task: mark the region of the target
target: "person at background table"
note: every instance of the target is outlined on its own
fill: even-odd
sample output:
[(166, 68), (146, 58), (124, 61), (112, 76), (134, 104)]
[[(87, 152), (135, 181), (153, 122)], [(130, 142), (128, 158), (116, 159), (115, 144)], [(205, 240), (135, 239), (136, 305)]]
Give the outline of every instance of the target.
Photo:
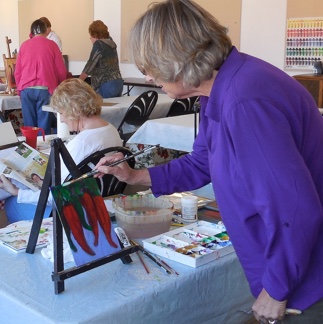
[(91, 85), (103, 98), (118, 97), (122, 96), (123, 85), (123, 81), (120, 70), (117, 50), (117, 46), (109, 34), (108, 27), (100, 20), (96, 20), (91, 23), (89, 27), (90, 40), (93, 45), (89, 58), (80, 76), (83, 81), (89, 76), (91, 76)]
[[(323, 313), (323, 169), (323, 120), (312, 97), (304, 87), (281, 70), (257, 58), (241, 53), (233, 46), (225, 28), (209, 13), (193, 2), (186, 0), (170, 0), (152, 5), (135, 24), (130, 33), (129, 48), (136, 66), (145, 74), (151, 77), (172, 99), (200, 96), (201, 107), (199, 131), (192, 152), (165, 165), (143, 170), (130, 170), (125, 163), (110, 167), (103, 165), (120, 158), (119, 154), (101, 159), (96, 168), (102, 173), (110, 173), (130, 184), (149, 185), (156, 196), (196, 189), (212, 182), (221, 215), (250, 285), (251, 290), (256, 299), (252, 307), (254, 316), (263, 323), (273, 323), (283, 319), (282, 323), (322, 323)], [(303, 314), (295, 316), (284, 316), (286, 307), (302, 310)]]
[(23, 122), (25, 126), (33, 126), (43, 128), (46, 134), (51, 134), (51, 130), (52, 122), (54, 117), (53, 113), (43, 111), (41, 106), (49, 104), (51, 94), (60, 83), (66, 79), (67, 73), (62, 55), (56, 43), (46, 38), (46, 26), (44, 22), (38, 19), (31, 24), (31, 31), (33, 37), (22, 43), (16, 60), (15, 77), (18, 92), (20, 95), (22, 108)]
[(41, 20), (45, 23), (46, 27), (46, 31), (45, 36), (46, 34), (47, 39), (49, 39), (55, 42), (58, 46), (61, 52), (63, 52), (62, 47), (62, 43), (61, 39), (51, 28), (51, 23), (47, 17), (41, 17), (40, 20)]
[[(93, 153), (109, 147), (122, 146), (122, 141), (115, 127), (100, 117), (102, 106), (102, 97), (97, 94), (87, 83), (77, 78), (68, 79), (61, 83), (55, 91), (50, 102), (51, 107), (61, 114), (61, 121), (67, 124), (70, 130), (79, 133), (67, 143), (66, 147), (76, 164), (78, 164), (87, 157)], [(0, 177), (0, 191), (4, 190), (13, 196), (6, 199), (5, 208), (9, 224), (21, 220), (33, 219), (36, 209), (40, 193), (40, 190), (34, 191), (27, 189), (18, 183), (15, 185), (2, 175)], [(61, 177), (62, 183), (68, 177), (69, 171), (61, 159)], [(52, 200), (50, 196), (44, 217), (48, 217), (52, 208), (51, 206)], [(33, 180), (35, 180), (35, 175), (33, 175)], [(37, 184), (39, 186), (39, 178)]]

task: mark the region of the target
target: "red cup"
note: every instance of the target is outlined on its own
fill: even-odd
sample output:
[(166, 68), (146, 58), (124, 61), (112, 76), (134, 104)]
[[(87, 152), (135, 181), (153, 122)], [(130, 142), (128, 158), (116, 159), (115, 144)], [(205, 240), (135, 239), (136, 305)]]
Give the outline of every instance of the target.
[(20, 128), (23, 135), (26, 139), (26, 143), (32, 147), (36, 149), (37, 141), (37, 137), (39, 132), (41, 132), (43, 137), (43, 141), (45, 141), (45, 134), (44, 129), (38, 127), (26, 126), (21, 126)]

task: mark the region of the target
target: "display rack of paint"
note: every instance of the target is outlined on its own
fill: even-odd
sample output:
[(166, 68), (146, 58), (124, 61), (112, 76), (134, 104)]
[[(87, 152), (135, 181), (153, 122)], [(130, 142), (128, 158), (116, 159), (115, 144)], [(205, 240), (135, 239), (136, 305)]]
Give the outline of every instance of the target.
[(186, 265), (192, 267), (198, 267), (224, 256), (234, 251), (233, 247), (225, 228), (222, 222), (214, 223), (203, 221), (199, 221), (151, 238), (143, 240), (143, 245), (145, 249), (152, 253)]
[(292, 18), (287, 20), (286, 38), (285, 65), (285, 69), (298, 69), (311, 70), (316, 61), (323, 61), (323, 18), (315, 17), (311, 18)]

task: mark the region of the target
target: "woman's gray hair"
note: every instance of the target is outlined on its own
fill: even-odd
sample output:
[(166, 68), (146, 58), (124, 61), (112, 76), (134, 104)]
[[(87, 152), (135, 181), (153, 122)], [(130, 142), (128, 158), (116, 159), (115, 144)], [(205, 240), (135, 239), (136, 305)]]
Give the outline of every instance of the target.
[(71, 119), (77, 119), (82, 116), (87, 117), (96, 116), (100, 115), (102, 108), (103, 98), (99, 94), (95, 92), (91, 86), (84, 81), (78, 78), (71, 78), (64, 81), (56, 88), (52, 97), (51, 96), (50, 104), (53, 109), (61, 113), (64, 112), (65, 116)]
[(232, 43), (227, 34), (227, 28), (223, 26), (208, 12), (193, 1), (185, 0), (168, 0), (160, 3), (154, 3), (137, 21), (130, 32), (128, 42), (131, 59), (142, 73), (150, 75), (156, 80), (160, 80), (166, 82), (171, 82), (182, 81), (185, 88), (197, 87), (204, 81), (212, 78), (214, 70), (218, 70), (232, 49)]

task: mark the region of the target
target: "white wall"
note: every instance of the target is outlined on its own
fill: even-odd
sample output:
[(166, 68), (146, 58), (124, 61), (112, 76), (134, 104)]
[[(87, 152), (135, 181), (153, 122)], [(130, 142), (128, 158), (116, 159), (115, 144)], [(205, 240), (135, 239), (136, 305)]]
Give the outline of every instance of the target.
[(0, 9), (1, 7), (0, 16), (0, 52), (1, 56), (0, 63), (0, 69), (3, 68), (3, 63), (2, 54), (8, 56), (6, 43), (4, 38), (7, 36), (13, 41), (10, 45), (11, 54), (15, 49), (19, 50), (19, 43), (18, 38), (19, 40), (18, 25), (18, 0), (0, 0)]
[(284, 65), (285, 38), (286, 26), (286, 20), (287, 0), (242, 0), (241, 33), (241, 42), (240, 49), (241, 51), (258, 57), (282, 69), (283, 69)]
[[(108, 0), (110, 1), (102, 0), (94, 0), (94, 19), (100, 19), (106, 23), (108, 27), (111, 36), (117, 44), (119, 51), (119, 56), (120, 58), (121, 40), (121, 0)], [(128, 64), (120, 63), (120, 67), (121, 71), (123, 77), (142, 77), (142, 75), (133, 64)]]
[[(285, 34), (286, 26), (286, 16), (287, 0), (242, 0), (241, 27), (241, 35), (240, 50), (244, 52), (258, 57), (265, 60), (281, 69), (284, 69)], [(106, 22), (109, 27), (112, 36), (120, 49), (121, 25), (121, 0), (109, 0), (109, 4), (104, 0), (95, 0), (95, 11), (94, 9), (95, 19), (101, 19)], [(142, 77), (141, 73), (132, 65), (121, 63), (120, 66), (123, 77)]]
[[(284, 53), (285, 47), (284, 43), (286, 24), (286, 14), (287, 0), (242, 0), (241, 35), (240, 51), (256, 56), (269, 62), (283, 70), (284, 62)], [(7, 54), (7, 50), (5, 44), (5, 35), (12, 39), (11, 49), (13, 50), (18, 47), (18, 0), (0, 0), (0, 8), (6, 8), (5, 14), (1, 9), (0, 18), (0, 54), (4, 53)], [(121, 37), (121, 0), (94, 0), (94, 19), (102, 19), (108, 26), (110, 32), (120, 51), (121, 45), (120, 41)], [(127, 64), (121, 63), (120, 66), (123, 77), (142, 77), (141, 73), (131, 64)], [(85, 62), (72, 62), (70, 64), (70, 71), (74, 74), (80, 74), (84, 66)], [(89, 42), (89, 38), (87, 34), (84, 41)], [(0, 64), (0, 68), (4, 66), (1, 58)]]

